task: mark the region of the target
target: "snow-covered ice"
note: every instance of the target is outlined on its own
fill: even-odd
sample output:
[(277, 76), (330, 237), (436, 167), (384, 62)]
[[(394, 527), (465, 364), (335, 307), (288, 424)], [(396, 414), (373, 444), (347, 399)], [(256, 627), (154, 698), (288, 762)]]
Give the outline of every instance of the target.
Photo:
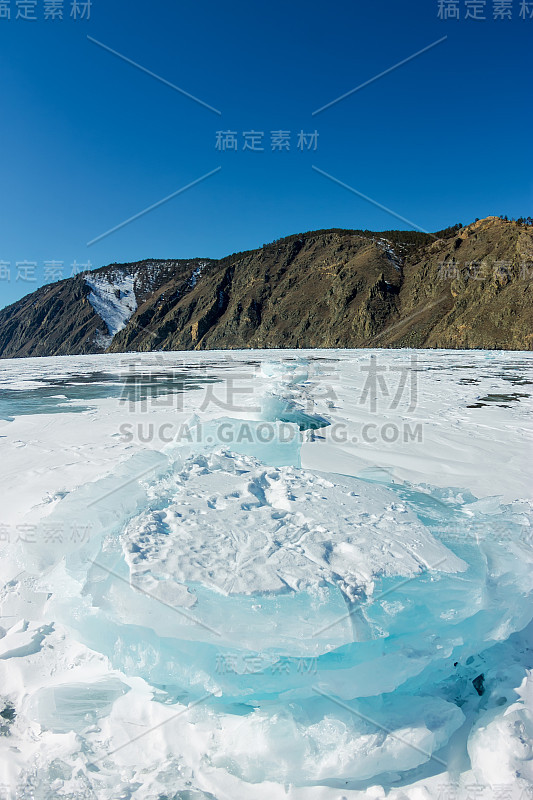
[(530, 797), (533, 784), (532, 595), (533, 495), (531, 481), (533, 355), (526, 353), (423, 351), (330, 351), (127, 354), (0, 362), (0, 442), (5, 455), (0, 465), (4, 494), (0, 526), (1, 571), (0, 612), (0, 790), (12, 798), (126, 798), (350, 800)]

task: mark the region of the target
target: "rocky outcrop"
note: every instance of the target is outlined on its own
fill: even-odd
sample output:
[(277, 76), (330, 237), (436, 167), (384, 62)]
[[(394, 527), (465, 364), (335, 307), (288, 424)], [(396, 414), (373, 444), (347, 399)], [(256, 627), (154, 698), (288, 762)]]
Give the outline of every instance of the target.
[(0, 353), (3, 357), (102, 352), (105, 345), (111, 352), (237, 348), (416, 347), (531, 349), (533, 342), (533, 228), (491, 217), (461, 228), (455, 228), (433, 235), (392, 231), (385, 234), (341, 230), (319, 231), (288, 237), (255, 250), (216, 260), (149, 261), (105, 267), (90, 274), (90, 283), (103, 286), (112, 303), (121, 304), (121, 291), (112, 292), (118, 274), (133, 287), (135, 298), (115, 335), (109, 336), (110, 320), (101, 319), (108, 313), (95, 302), (84, 275), (45, 287), (0, 312)]

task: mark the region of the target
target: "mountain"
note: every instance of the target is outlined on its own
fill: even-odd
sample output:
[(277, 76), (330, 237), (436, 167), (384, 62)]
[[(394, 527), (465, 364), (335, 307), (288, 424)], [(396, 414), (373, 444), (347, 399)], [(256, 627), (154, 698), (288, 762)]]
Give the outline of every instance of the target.
[(0, 312), (0, 358), (131, 351), (248, 348), (392, 347), (533, 349), (533, 227), (491, 216), (464, 227), (456, 226), (435, 234), (404, 231), (371, 232), (333, 229), (289, 236), (257, 249), (219, 259), (151, 260), (128, 264), (114, 264), (43, 287)]

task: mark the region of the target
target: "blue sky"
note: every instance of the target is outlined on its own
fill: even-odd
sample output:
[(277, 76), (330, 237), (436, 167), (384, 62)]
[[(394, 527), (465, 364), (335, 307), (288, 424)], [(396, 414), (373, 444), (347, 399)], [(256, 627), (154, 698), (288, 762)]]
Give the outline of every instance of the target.
[[(0, 297), (1, 307), (51, 281), (52, 269), (44, 262), (56, 262), (56, 276), (68, 277), (75, 269), (146, 258), (215, 257), (257, 246), (281, 236), (319, 228), (409, 228), (407, 224), (313, 169), (313, 165), (423, 229), (432, 230), (491, 214), (531, 215), (533, 192), (529, 151), (533, 114), (530, 98), (533, 19), (520, 17), (521, 0), (512, 0), (513, 19), (493, 19), (494, 0), (486, 0), (483, 20), (465, 19), (465, 0), (457, 0), (461, 19), (438, 19), (439, 0), (348, 2), (302, 0), (255, 2), (93, 0), (89, 19), (71, 19), (71, 0), (64, 0), (64, 19), (44, 19), (46, 0), (36, 0), (35, 20), (17, 19), (17, 0), (10, 0), (11, 19), (0, 19), (0, 66), (2, 71)], [(214, 174), (88, 247), (87, 243), (216, 169)], [(320, 113), (313, 112), (426, 47), (425, 52)], [(217, 114), (88, 39), (89, 36), (221, 112)], [(216, 149), (217, 130), (236, 132), (238, 150)], [(263, 132), (263, 151), (243, 150), (244, 131)], [(290, 150), (271, 150), (271, 131), (289, 131)], [(318, 132), (317, 149), (298, 149), (298, 134)]]

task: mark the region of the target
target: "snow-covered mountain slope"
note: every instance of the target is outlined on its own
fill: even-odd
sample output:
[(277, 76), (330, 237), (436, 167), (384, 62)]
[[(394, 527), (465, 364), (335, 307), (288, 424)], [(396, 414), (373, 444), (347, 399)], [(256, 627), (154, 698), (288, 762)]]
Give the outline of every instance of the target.
[(4, 356), (45, 356), (51, 354), (64, 355), (74, 352), (83, 354), (103, 352), (111, 345), (116, 335), (129, 326), (135, 333), (152, 339), (143, 322), (147, 307), (157, 308), (178, 294), (183, 297), (194, 288), (201, 274), (208, 271), (213, 261), (194, 259), (190, 260), (149, 260), (131, 264), (115, 264), (75, 276), (69, 279), (41, 288), (21, 301), (0, 311), (0, 353)]
[(107, 349), (116, 333), (123, 329), (137, 308), (137, 301), (134, 288), (136, 275), (115, 271), (102, 276), (85, 276), (85, 282), (92, 289), (88, 297), (89, 302), (95, 311), (100, 317), (107, 327), (107, 333), (99, 333), (97, 342), (103, 349)]

